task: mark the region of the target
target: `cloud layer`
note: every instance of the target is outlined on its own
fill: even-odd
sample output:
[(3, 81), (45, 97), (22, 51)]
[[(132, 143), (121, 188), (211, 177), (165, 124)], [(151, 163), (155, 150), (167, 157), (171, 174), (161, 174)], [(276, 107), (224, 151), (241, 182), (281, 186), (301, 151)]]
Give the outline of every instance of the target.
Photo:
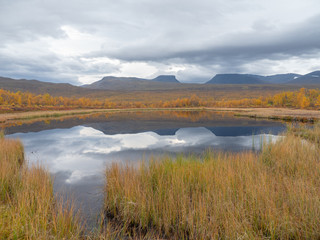
[(176, 74), (179, 80), (186, 82), (204, 82), (217, 73), (240, 73), (271, 74), (289, 72), (306, 73), (320, 68), (320, 2), (316, 0), (272, 0), (263, 2), (259, 0), (230, 0), (226, 1), (214, 0), (185, 1), (177, 0), (152, 1), (144, 0), (130, 1), (126, 0), (112, 1), (93, 0), (88, 2), (83, 0), (55, 1), (25, 0), (8, 1), (0, 0), (0, 75), (9, 77), (34, 79), (79, 84), (95, 81), (106, 75), (148, 77), (152, 78), (159, 74)]

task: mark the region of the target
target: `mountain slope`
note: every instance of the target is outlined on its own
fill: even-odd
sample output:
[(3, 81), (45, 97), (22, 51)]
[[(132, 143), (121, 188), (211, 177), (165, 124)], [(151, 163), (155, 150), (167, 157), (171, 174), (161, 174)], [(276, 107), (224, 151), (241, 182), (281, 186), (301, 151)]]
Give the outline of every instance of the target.
[(308, 84), (306, 85), (313, 84), (320, 84), (320, 71), (316, 71), (309, 73), (305, 75), (299, 77), (287, 83), (290, 84), (299, 84), (303, 85)]
[(171, 88), (180, 84), (176, 79), (175, 76), (165, 75), (161, 75), (154, 79), (150, 80), (140, 78), (128, 77), (119, 77), (109, 76), (105, 77), (100, 80), (88, 85), (83, 85), (82, 87), (90, 89), (116, 90), (145, 90), (162, 89)]
[(217, 75), (207, 82), (205, 83), (210, 84), (266, 84), (266, 82), (260, 79), (261, 76), (256, 75), (244, 74), (217, 74)]
[(269, 83), (276, 84), (281, 84), (286, 83), (290, 81), (292, 81), (297, 78), (301, 76), (303, 75), (301, 75), (292, 73), (288, 73), (286, 74), (279, 74), (267, 76), (261, 76), (261, 79), (259, 75), (259, 78), (262, 80)]
[(88, 90), (85, 89), (80, 87), (74, 86), (70, 84), (66, 83), (56, 83), (44, 82), (36, 80), (29, 80), (21, 79), (17, 80), (12, 78), (0, 77), (0, 88), (7, 90), (17, 92), (15, 91), (20, 91), (24, 92), (28, 91), (37, 94), (41, 94), (48, 93), (54, 96), (74, 96), (88, 93)]

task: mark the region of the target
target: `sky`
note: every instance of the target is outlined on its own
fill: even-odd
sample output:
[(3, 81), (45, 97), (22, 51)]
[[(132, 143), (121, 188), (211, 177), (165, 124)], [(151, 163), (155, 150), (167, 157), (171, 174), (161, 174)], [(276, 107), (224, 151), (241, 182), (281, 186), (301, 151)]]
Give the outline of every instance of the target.
[(186, 83), (202, 83), (211, 79), (217, 73), (244, 73), (269, 75), (289, 72), (303, 74), (320, 69), (320, 0), (199, 0), (195, 1), (169, 0), (154, 1), (156, 0), (93, 0), (89, 1), (79, 0), (0, 0), (0, 76), (21, 79), (34, 79), (53, 82), (66, 82), (76, 85), (88, 84), (99, 80), (105, 76), (130, 76), (150, 79), (162, 74), (176, 75), (177, 79)]

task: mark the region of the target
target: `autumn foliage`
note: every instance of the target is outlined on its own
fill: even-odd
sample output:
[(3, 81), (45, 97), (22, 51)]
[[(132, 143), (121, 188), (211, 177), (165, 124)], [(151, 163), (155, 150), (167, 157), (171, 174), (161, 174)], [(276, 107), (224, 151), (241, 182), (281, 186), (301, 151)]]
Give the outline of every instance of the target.
[(279, 93), (272, 96), (255, 98), (246, 98), (234, 100), (227, 99), (209, 100), (203, 100), (197, 96), (193, 95), (187, 98), (178, 98), (174, 100), (167, 101), (151, 102), (147, 100), (143, 102), (112, 102), (107, 98), (103, 99), (66, 97), (54, 97), (47, 93), (38, 95), (27, 92), (13, 92), (0, 89), (0, 107), (2, 111), (23, 110), (36, 110), (59, 109), (93, 108), (169, 108), (192, 107), (280, 107), (306, 109), (320, 109), (320, 89), (308, 89), (302, 88), (298, 91), (288, 91)]
[(115, 105), (106, 99), (102, 101), (100, 100), (87, 98), (63, 97), (62, 96), (58, 97), (54, 97), (47, 93), (45, 94), (36, 95), (32, 93), (26, 92), (13, 92), (0, 89), (0, 106), (4, 107), (10, 108), (14, 110), (25, 109), (35, 109), (33, 108), (40, 109), (64, 109), (69, 108), (67, 109), (82, 108), (112, 108), (116, 107)]

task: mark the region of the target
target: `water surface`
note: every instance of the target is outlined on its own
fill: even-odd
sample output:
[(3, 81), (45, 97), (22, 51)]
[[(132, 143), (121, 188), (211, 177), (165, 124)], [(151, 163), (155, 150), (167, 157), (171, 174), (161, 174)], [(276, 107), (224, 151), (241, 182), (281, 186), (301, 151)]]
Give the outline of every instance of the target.
[(68, 117), (61, 119), (24, 122), (13, 124), (5, 130), (9, 137), (20, 138), (24, 144), (26, 157), (30, 164), (41, 162), (55, 178), (54, 190), (67, 196), (73, 195), (79, 205), (81, 205), (88, 222), (92, 225), (97, 214), (101, 210), (103, 199), (104, 171), (107, 166), (114, 162), (137, 164), (142, 159), (148, 160), (151, 156), (185, 154), (200, 154), (208, 148), (220, 151), (232, 151), (259, 150), (263, 139), (270, 141), (275, 140), (277, 135), (285, 130), (285, 126), (279, 122), (240, 118), (235, 118), (230, 115), (204, 111), (188, 112), (161, 111), (163, 112), (132, 112), (101, 114), (97, 114), (78, 117)]

